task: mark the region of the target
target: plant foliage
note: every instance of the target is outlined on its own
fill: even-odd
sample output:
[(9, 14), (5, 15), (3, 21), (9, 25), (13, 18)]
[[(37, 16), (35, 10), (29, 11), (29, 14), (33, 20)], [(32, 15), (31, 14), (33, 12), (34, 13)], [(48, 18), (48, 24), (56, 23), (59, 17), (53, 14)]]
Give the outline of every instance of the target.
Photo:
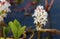
[(26, 26), (21, 27), (21, 24), (19, 23), (20, 22), (15, 19), (13, 23), (11, 20), (8, 24), (10, 27), (15, 38), (16, 39), (17, 39), (22, 35), (25, 30)]
[(7, 37), (10, 30), (10, 28), (8, 27), (3, 27), (3, 31), (4, 37), (6, 39), (6, 37)]

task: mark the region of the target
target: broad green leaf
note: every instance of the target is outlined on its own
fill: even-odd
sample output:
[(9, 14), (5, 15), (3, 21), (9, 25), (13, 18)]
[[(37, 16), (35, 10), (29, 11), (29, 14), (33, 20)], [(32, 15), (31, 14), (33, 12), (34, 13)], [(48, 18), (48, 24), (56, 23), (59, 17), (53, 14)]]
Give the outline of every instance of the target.
[(25, 30), (26, 26), (24, 26), (20, 28), (18, 32), (18, 37), (20, 37), (23, 33)]
[(14, 37), (18, 36), (17, 35), (17, 29), (16, 25), (12, 22), (9, 22), (8, 24), (10, 27), (13, 33)]
[(15, 38), (15, 39), (20, 37), (23, 33), (25, 30), (26, 26), (21, 27), (21, 25), (15, 18), (14, 22), (11, 22), (11, 20), (8, 24), (10, 27)]
[(18, 29), (21, 28), (21, 24), (19, 23), (20, 22), (15, 19), (14, 22), (15, 25)]

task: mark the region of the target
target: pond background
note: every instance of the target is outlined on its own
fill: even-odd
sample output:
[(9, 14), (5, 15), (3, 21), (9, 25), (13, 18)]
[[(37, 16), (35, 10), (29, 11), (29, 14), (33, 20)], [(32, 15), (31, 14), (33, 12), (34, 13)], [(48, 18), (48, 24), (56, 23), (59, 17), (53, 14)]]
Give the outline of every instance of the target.
[[(11, 13), (8, 13), (7, 17), (5, 19), (5, 23), (9, 24), (7, 23), (10, 21), (14, 21), (12, 20), (16, 19), (20, 22), (21, 22), (22, 25), (26, 25), (28, 27), (32, 27), (33, 30), (35, 27), (33, 23), (33, 18), (31, 16), (25, 17), (24, 13), (26, 13), (24, 11), (20, 11), (17, 9), (22, 8), (25, 6), (26, 6), (27, 3), (31, 1), (29, 0), (24, 0), (24, 3), (20, 4), (21, 5), (16, 6), (16, 12), (14, 9), (15, 6), (11, 6)], [(53, 29), (57, 29), (60, 30), (60, 0), (55, 0), (54, 4), (53, 5), (53, 6), (50, 11), (51, 19), (51, 26)], [(51, 39), (60, 39), (60, 35), (52, 34), (52, 36), (53, 38)], [(41, 5), (45, 6), (44, 5), (44, 0), (42, 0)], [(28, 13), (33, 13), (34, 10), (30, 10), (32, 11)], [(49, 1), (50, 3), (50, 0)], [(29, 8), (30, 8), (30, 7), (29, 6)], [(47, 25), (47, 27), (48, 27), (48, 26)]]

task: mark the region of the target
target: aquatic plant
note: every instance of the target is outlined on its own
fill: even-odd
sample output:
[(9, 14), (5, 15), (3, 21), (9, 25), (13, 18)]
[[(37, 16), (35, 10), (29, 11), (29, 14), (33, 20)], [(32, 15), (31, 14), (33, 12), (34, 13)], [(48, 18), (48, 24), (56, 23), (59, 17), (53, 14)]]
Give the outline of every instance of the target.
[(23, 33), (25, 30), (26, 26), (21, 27), (21, 24), (19, 23), (20, 22), (15, 19), (13, 23), (11, 20), (8, 24), (11, 29), (15, 39), (19, 39), (19, 38)]

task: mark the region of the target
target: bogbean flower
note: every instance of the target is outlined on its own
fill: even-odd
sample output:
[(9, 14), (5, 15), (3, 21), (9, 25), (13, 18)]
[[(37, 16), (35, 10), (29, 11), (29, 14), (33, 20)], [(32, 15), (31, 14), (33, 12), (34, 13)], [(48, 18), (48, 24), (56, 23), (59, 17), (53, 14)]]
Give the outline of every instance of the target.
[[(48, 20), (47, 21), (48, 13), (44, 10), (44, 7), (40, 5), (38, 6), (37, 6), (37, 8), (35, 9), (34, 14), (31, 16), (34, 17), (34, 24), (38, 25), (37, 27), (37, 29), (42, 27), (43, 25), (45, 26), (46, 25), (46, 23)], [(38, 25), (38, 22), (40, 25)], [(42, 25), (41, 27), (40, 25)], [(40, 26), (40, 27), (39, 26)]]
[[(8, 12), (11, 12), (9, 8), (9, 6), (12, 6), (9, 4), (10, 3), (5, 0), (0, 0), (0, 22), (3, 21), (3, 18), (6, 17)], [(1, 19), (2, 19), (2, 20), (1, 21)]]

